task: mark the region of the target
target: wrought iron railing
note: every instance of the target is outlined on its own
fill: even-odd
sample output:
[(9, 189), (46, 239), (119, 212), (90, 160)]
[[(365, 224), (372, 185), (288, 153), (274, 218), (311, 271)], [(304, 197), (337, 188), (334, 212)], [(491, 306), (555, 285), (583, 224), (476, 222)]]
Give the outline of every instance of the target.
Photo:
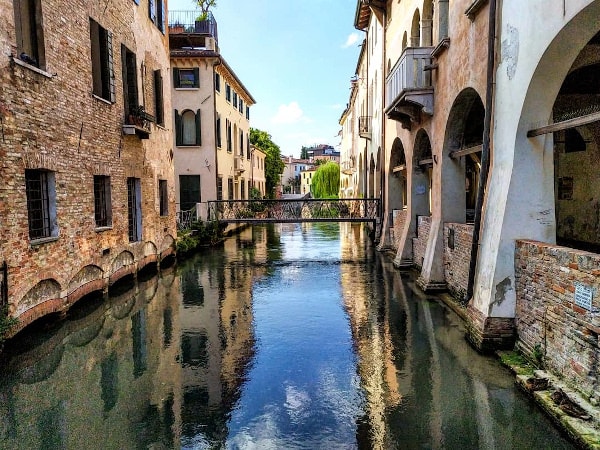
[(190, 10), (186, 11), (177, 11), (169, 11), (169, 33), (173, 34), (182, 33), (192, 33), (209, 35), (218, 40), (217, 23), (213, 15), (209, 12), (207, 17), (203, 20), (197, 20), (200, 13), (199, 11)]
[(177, 229), (181, 231), (187, 230), (191, 229), (192, 223), (197, 220), (196, 205), (194, 207), (188, 210), (181, 211), (177, 211), (176, 216)]
[(242, 222), (255, 223), (259, 222), (263, 223), (270, 222), (283, 223), (306, 222), (374, 222), (380, 217), (380, 200), (375, 198), (359, 199), (291, 199), (235, 200), (213, 201), (208, 202), (209, 220), (217, 220), (221, 222), (237, 223)]

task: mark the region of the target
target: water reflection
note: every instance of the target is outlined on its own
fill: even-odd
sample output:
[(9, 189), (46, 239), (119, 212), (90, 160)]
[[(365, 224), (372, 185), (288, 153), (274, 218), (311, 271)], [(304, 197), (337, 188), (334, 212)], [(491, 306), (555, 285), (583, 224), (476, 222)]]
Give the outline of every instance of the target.
[(59, 324), (21, 334), (19, 346), (10, 342), (0, 363), (0, 448), (105, 448), (109, 449), (148, 448), (308, 448), (569, 448), (543, 416), (515, 390), (511, 376), (499, 368), (495, 360), (479, 356), (464, 341), (462, 323), (436, 300), (418, 293), (410, 276), (401, 276), (388, 261), (370, 247), (364, 227), (345, 224), (289, 225), (250, 228), (226, 241), (222, 248), (208, 249), (177, 268), (137, 283), (132, 289), (114, 290), (111, 299), (86, 298)]

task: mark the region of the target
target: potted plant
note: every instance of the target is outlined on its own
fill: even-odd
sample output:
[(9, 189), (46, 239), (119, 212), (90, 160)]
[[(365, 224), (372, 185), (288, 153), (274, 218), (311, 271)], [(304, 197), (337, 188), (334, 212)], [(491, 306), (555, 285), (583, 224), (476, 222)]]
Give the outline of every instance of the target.
[(202, 32), (203, 26), (203, 22), (207, 20), (209, 16), (210, 9), (217, 6), (217, 0), (194, 0), (194, 2), (200, 10), (199, 14), (195, 20), (195, 32)]

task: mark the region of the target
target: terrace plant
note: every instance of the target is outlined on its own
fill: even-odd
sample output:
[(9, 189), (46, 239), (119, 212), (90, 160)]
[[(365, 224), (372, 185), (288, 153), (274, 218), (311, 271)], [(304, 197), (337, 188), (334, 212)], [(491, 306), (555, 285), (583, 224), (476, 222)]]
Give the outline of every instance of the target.
[(217, 7), (217, 0), (194, 0), (194, 4), (200, 9), (200, 14), (196, 17), (196, 21), (203, 21), (207, 19), (211, 8)]

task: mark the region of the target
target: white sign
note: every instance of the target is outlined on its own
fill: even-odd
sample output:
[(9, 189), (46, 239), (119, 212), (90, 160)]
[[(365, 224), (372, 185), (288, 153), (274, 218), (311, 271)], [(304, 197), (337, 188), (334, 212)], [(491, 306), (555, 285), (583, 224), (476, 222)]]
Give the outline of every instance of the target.
[(593, 287), (580, 283), (575, 283), (575, 304), (581, 307), (590, 311), (592, 310), (592, 302), (594, 291)]

